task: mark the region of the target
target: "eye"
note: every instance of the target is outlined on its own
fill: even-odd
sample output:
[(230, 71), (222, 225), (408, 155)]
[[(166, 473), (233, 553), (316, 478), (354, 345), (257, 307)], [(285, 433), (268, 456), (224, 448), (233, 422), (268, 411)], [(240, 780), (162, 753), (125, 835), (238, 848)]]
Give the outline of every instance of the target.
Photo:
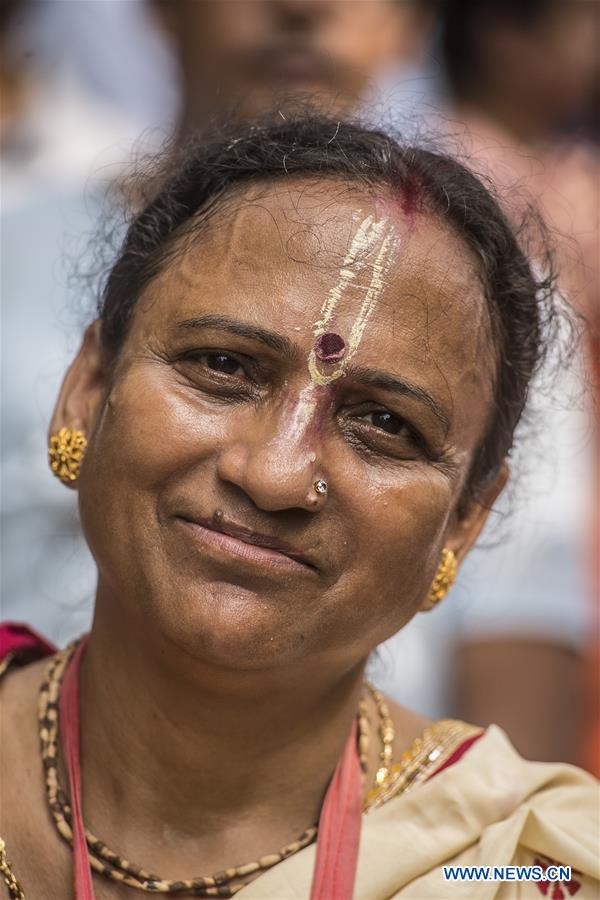
[(374, 451), (395, 457), (404, 458), (415, 458), (423, 452), (428, 453), (427, 442), (412, 424), (402, 417), (382, 408), (358, 413), (354, 419), (355, 425), (355, 435), (361, 439), (364, 444)]
[(234, 394), (239, 398), (241, 392), (252, 390), (256, 387), (256, 367), (251, 359), (247, 357), (240, 358), (240, 354), (219, 349), (203, 349), (196, 348), (183, 352), (176, 360), (176, 367), (191, 384), (208, 393), (221, 396)]
[(368, 414), (366, 418), (373, 426), (393, 435), (399, 434), (402, 430), (406, 428), (406, 423), (398, 417), (386, 411), (379, 411)]
[(226, 375), (233, 375), (243, 371), (242, 367), (237, 359), (225, 353), (219, 352), (209, 353), (204, 355), (208, 368)]

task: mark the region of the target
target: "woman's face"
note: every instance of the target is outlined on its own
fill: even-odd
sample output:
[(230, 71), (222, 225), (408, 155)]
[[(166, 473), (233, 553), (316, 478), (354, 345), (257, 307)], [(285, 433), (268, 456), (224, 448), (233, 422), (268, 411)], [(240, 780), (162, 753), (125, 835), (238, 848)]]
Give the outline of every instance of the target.
[[(95, 332), (91, 332), (68, 377), (55, 423), (85, 428), (91, 439), (79, 483), (82, 526), (100, 569), (101, 592), (133, 627), (152, 628), (196, 657), (233, 668), (257, 669), (325, 656), (340, 663), (354, 664), (403, 625), (424, 605), (444, 545), (464, 554), (485, 518), (479, 507), (462, 520), (455, 513), (472, 457), (485, 430), (492, 400), (493, 365), (482, 289), (469, 253), (444, 225), (423, 215), (408, 221), (390, 202), (359, 195), (333, 182), (301, 182), (250, 189), (222, 209), (198, 235), (183, 240), (181, 251), (152, 282), (138, 302), (122, 352), (106, 379), (96, 365)], [(324, 497), (313, 490), (315, 479), (325, 479), (329, 489)]]

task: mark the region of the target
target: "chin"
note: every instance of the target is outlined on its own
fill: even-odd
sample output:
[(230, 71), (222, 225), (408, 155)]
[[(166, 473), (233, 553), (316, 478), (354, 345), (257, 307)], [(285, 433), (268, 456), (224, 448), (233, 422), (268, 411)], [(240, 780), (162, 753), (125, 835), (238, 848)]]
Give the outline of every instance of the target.
[(297, 614), (291, 615), (290, 607), (261, 597), (249, 589), (226, 582), (203, 583), (200, 597), (197, 592), (186, 592), (187, 599), (182, 603), (180, 596), (160, 599), (157, 625), (168, 642), (174, 644), (187, 654), (206, 665), (240, 671), (255, 671), (284, 666), (301, 658), (306, 652), (306, 643)]

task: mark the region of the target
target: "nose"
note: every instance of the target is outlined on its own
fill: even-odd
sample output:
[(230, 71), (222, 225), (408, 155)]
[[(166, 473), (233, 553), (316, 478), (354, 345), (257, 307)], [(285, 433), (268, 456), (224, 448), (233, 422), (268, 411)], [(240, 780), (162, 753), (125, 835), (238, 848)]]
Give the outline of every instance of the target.
[(281, 27), (286, 30), (302, 32), (312, 30), (318, 22), (329, 15), (332, 0), (267, 0), (270, 10), (277, 18)]
[(302, 509), (314, 512), (320, 508), (324, 498), (313, 485), (326, 474), (319, 463), (322, 453), (314, 419), (319, 413), (319, 399), (314, 388), (305, 393), (294, 403), (284, 402), (276, 410), (257, 410), (254, 425), (223, 447), (217, 460), (217, 472), (220, 479), (241, 489), (258, 508), (267, 511)]

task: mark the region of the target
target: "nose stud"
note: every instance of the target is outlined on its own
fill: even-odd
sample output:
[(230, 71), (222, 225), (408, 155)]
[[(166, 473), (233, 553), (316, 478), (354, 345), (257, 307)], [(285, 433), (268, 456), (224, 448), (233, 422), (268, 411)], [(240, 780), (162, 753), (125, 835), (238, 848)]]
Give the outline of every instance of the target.
[(326, 500), (328, 488), (327, 482), (323, 479), (314, 479), (312, 483), (312, 489), (309, 493), (307, 499), (308, 505), (314, 509), (321, 506), (321, 500)]

